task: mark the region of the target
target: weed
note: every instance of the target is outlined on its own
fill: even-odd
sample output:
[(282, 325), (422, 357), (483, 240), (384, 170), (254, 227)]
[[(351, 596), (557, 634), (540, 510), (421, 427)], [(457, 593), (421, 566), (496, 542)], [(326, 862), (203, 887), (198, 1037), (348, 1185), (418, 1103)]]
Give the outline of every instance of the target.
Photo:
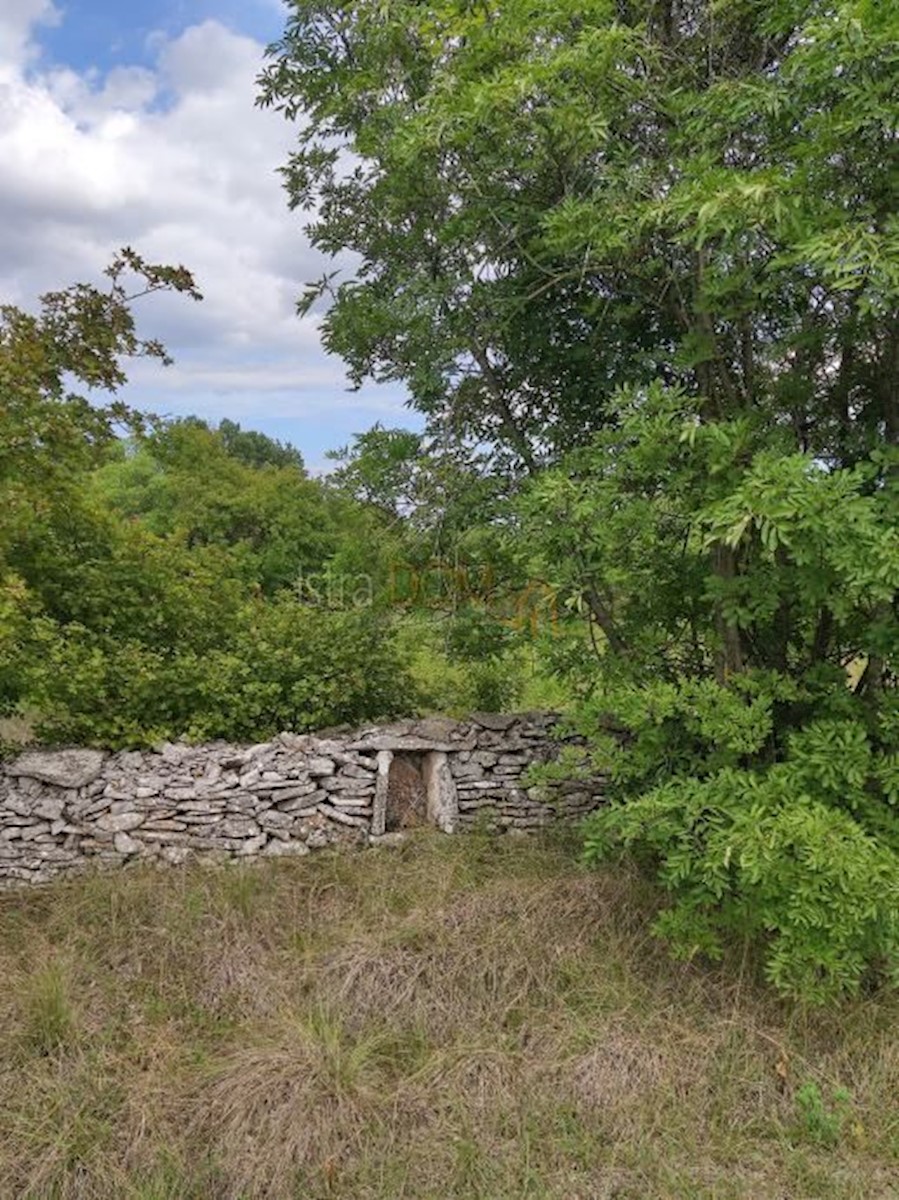
[(800, 1118), (800, 1129), (805, 1138), (816, 1144), (824, 1146), (834, 1146), (839, 1142), (845, 1124), (851, 1112), (851, 1095), (844, 1087), (833, 1088), (828, 1102), (815, 1081), (807, 1081), (798, 1088), (795, 1099)]
[(27, 978), (23, 990), (24, 1024), (24, 1043), (31, 1052), (40, 1055), (51, 1055), (66, 1048), (73, 1042), (75, 1035), (75, 1018), (69, 994), (69, 987), (66, 973), (60, 962), (53, 961), (38, 969)]

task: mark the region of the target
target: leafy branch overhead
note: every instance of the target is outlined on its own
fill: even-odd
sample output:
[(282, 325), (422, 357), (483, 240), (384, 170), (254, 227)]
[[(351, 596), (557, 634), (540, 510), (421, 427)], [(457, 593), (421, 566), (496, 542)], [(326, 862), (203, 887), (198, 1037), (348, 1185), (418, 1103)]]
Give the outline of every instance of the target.
[(26, 477), (38, 480), (47, 472), (57, 475), (86, 462), (113, 436), (115, 426), (133, 424), (137, 418), (118, 400), (102, 405), (68, 390), (73, 381), (92, 391), (116, 392), (126, 380), (122, 359), (148, 356), (169, 364), (170, 360), (159, 340), (139, 338), (130, 304), (139, 297), (158, 292), (181, 293), (199, 302), (202, 298), (188, 269), (148, 263), (127, 246), (115, 256), (105, 272), (110, 282), (106, 289), (87, 283), (44, 295), (36, 315), (8, 304), (0, 306), (0, 409), (5, 435), (0, 446), (0, 487), (14, 487)]

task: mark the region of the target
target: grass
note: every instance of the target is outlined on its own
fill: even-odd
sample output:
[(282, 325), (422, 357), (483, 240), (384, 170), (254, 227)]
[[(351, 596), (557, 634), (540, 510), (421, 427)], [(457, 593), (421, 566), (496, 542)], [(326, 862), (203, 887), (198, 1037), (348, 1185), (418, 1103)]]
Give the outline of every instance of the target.
[(627, 872), (585, 873), (563, 843), (422, 834), (400, 850), (313, 856), (302, 861), (226, 869), (132, 870), (0, 896), (0, 1196), (89, 1200), (247, 1200), (251, 1198), (487, 1200), (765, 1200), (899, 1197), (899, 1045), (895, 1037), (899, 1001), (874, 997), (822, 1015), (783, 1008), (755, 983), (753, 964), (740, 954), (719, 970), (672, 964), (646, 933), (653, 899)]

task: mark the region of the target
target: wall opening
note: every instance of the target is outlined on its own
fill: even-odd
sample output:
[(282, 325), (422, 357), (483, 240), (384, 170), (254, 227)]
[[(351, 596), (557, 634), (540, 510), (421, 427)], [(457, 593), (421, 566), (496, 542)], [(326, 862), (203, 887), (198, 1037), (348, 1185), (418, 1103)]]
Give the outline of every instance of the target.
[(385, 831), (390, 832), (419, 827), (426, 823), (428, 814), (427, 792), (423, 772), (423, 755), (410, 753), (395, 753), (390, 763), (388, 776), (385, 821)]

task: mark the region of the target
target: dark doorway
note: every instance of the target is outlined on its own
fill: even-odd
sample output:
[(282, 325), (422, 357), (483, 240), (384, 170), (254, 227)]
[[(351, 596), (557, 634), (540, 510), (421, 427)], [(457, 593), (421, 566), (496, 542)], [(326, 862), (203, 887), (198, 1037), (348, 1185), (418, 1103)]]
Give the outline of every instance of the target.
[(396, 753), (390, 765), (388, 780), (385, 829), (389, 832), (412, 828), (425, 824), (427, 811), (426, 787), (423, 780), (421, 755)]

